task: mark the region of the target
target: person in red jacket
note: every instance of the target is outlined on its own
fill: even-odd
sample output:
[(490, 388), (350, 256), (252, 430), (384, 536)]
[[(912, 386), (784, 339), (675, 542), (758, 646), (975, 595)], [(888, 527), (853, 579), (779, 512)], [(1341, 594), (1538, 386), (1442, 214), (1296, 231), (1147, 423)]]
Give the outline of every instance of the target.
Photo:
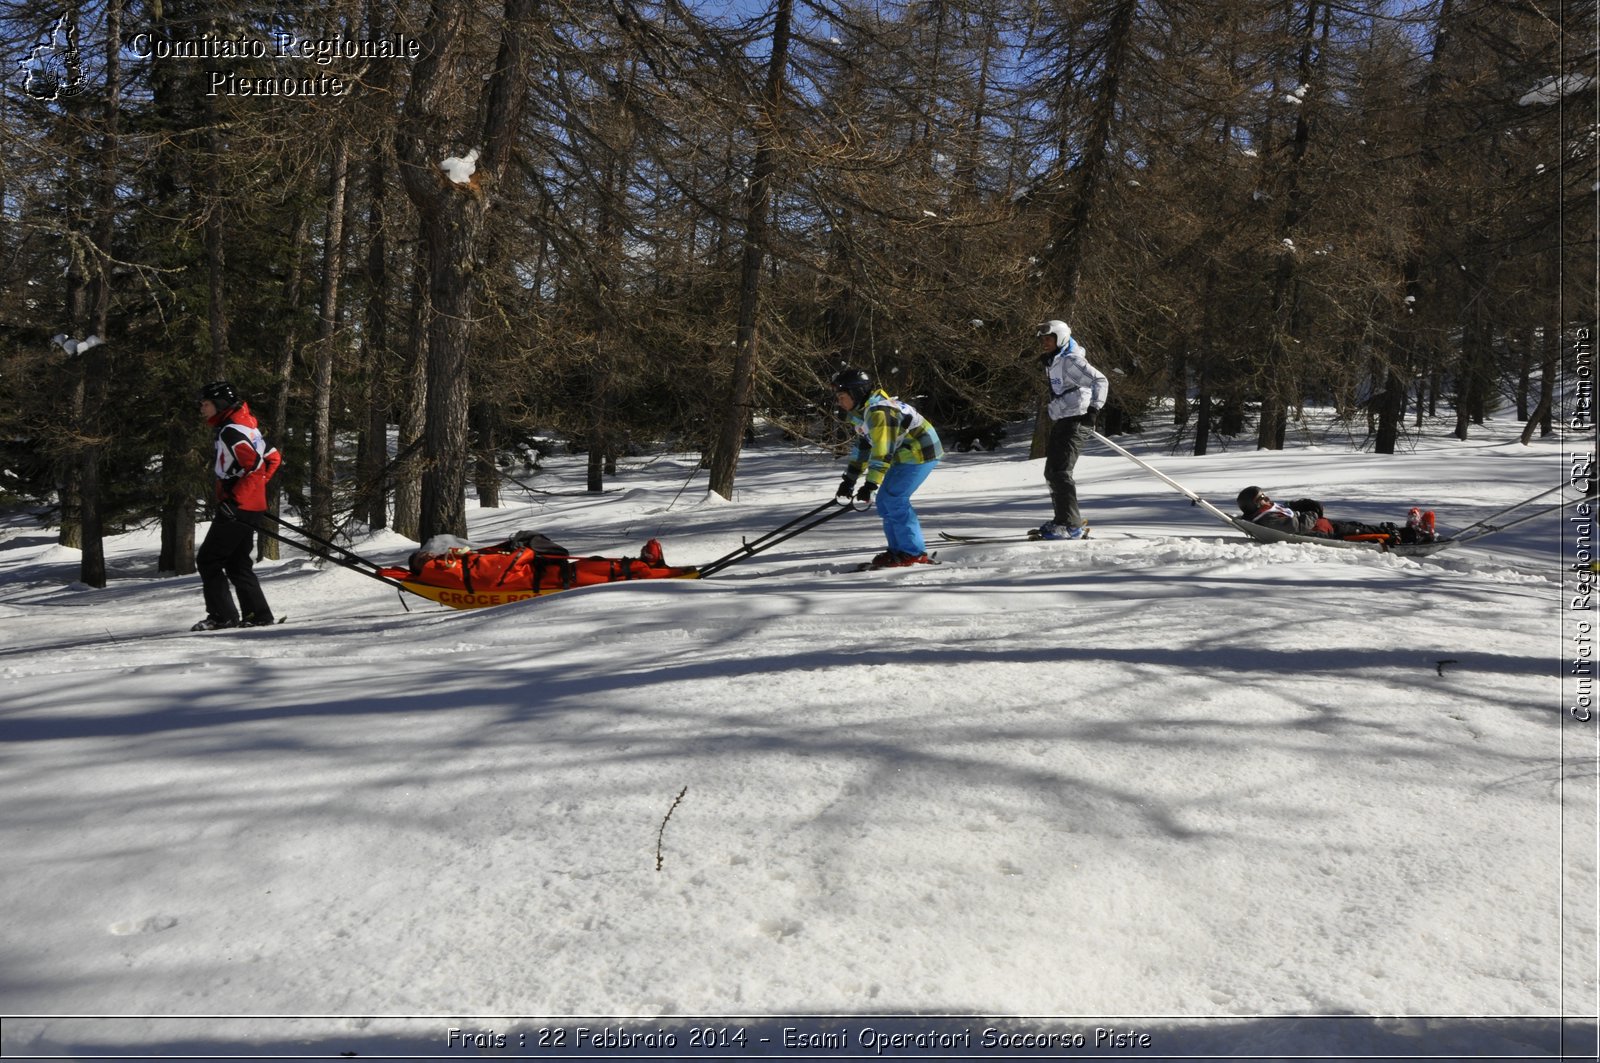
[[(276, 622), (253, 569), (252, 551), (260, 514), (268, 510), (266, 485), (281, 464), (279, 452), (267, 444), (252, 413), (229, 382), (219, 381), (207, 385), (200, 393), (200, 413), (215, 431), (213, 467), (217, 513), (195, 558), (201, 576), (207, 616), (190, 628), (195, 631), (269, 625)], [(236, 608), (230, 585), (239, 598)]]

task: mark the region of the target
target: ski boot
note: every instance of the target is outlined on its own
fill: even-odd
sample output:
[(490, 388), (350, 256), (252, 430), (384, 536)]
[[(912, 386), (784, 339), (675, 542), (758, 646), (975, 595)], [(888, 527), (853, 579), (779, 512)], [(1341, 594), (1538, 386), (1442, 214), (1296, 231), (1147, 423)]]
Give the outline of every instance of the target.
[(931, 558), (925, 553), (914, 555), (897, 551), (889, 550), (875, 556), (867, 567), (871, 569), (878, 569), (904, 567), (919, 564), (932, 564)]
[(1085, 538), (1088, 533), (1088, 525), (1071, 525), (1054, 522), (1046, 522), (1034, 533), (1040, 540), (1073, 540)]
[(1434, 511), (1423, 511), (1416, 506), (1409, 510), (1405, 533), (1401, 541), (1412, 543), (1430, 543), (1436, 540)]

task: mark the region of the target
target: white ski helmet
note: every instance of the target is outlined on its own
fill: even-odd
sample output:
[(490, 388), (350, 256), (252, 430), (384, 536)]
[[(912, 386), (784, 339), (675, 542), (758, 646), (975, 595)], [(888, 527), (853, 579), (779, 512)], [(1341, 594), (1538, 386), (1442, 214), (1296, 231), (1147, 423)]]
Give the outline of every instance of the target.
[(1036, 337), (1050, 335), (1055, 337), (1057, 350), (1064, 350), (1068, 345), (1071, 335), (1071, 327), (1061, 320), (1049, 320), (1039, 325), (1036, 330)]

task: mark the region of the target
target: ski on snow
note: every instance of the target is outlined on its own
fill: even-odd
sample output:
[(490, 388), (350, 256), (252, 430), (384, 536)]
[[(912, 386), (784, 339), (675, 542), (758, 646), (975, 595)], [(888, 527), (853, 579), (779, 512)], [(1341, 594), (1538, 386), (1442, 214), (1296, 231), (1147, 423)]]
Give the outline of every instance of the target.
[(919, 568), (925, 565), (938, 565), (942, 563), (936, 558), (931, 557), (928, 561), (905, 565), (892, 565), (876, 566), (870, 561), (859, 564), (847, 570), (856, 572), (912, 570)]
[(997, 535), (956, 535), (940, 531), (938, 536), (948, 543), (962, 545), (996, 543), (1045, 542), (1070, 542), (1090, 538), (1092, 533), (1086, 529), (1085, 534), (1078, 540), (1055, 539), (1045, 540), (1035, 528), (1021, 534)]
[(287, 618), (287, 615), (276, 617), (271, 624), (265, 624), (237, 625), (223, 628), (205, 629), (197, 631), (191, 628), (187, 634), (199, 634), (204, 635), (226, 633), (240, 633), (273, 627), (283, 624)]

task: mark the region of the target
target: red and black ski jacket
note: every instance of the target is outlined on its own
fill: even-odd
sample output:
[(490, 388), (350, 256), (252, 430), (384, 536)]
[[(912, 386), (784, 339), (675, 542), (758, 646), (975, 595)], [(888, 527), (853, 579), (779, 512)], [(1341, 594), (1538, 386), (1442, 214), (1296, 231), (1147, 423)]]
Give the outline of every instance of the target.
[(277, 449), (269, 446), (259, 430), (257, 421), (244, 402), (209, 419), (208, 423), (216, 429), (213, 472), (216, 478), (216, 497), (241, 511), (262, 513), (268, 509), (266, 486), (281, 464), (281, 457)]

